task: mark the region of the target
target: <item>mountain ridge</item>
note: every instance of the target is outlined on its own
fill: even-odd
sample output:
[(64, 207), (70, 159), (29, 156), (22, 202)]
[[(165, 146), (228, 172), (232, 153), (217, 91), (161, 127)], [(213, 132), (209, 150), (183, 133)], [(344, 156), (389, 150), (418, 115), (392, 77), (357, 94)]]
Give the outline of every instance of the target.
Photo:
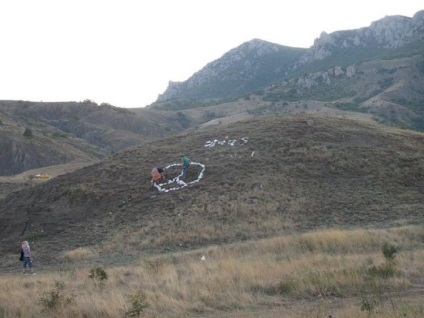
[(372, 22), (370, 26), (352, 30), (336, 31), (329, 34), (325, 32), (321, 33), (320, 37), (315, 40), (314, 43), (308, 51), (300, 60), (295, 67), (296, 68), (316, 60), (321, 60), (331, 55), (333, 50), (338, 49), (348, 49), (354, 47), (368, 47), (395, 48), (399, 48), (411, 42), (424, 40), (424, 9), (414, 14), (412, 18), (398, 15), (394, 16), (387, 16), (379, 20)]
[[(424, 53), (424, 11), (419, 11), (412, 18), (392, 16), (371, 23), (369, 27), (321, 35), (310, 49), (293, 48), (257, 39), (246, 42), (228, 52), (218, 59), (209, 63), (185, 82), (176, 84), (175, 93), (165, 93), (158, 99), (163, 99), (145, 108), (135, 109), (125, 109), (106, 104), (98, 105), (88, 100), (81, 102), (48, 103), (23, 101), (0, 101), (0, 135), (4, 142), (0, 145), (3, 164), (0, 168), (0, 175), (12, 175), (31, 169), (57, 164), (63, 164), (85, 156), (94, 162), (114, 152), (172, 135), (221, 126), (243, 119), (272, 114), (277, 115), (302, 112), (307, 113), (318, 112), (368, 117), (383, 123), (409, 129), (424, 130)], [(55, 154), (53, 159), (39, 153), (38, 149), (45, 149), (41, 152)], [(33, 134), (32, 138), (25, 137), (24, 132), (28, 128)], [(60, 143), (74, 145), (65, 149)]]
[[(220, 94), (220, 98), (240, 96), (248, 92), (270, 84), (279, 78), (284, 75), (289, 65), (295, 61), (306, 49), (289, 47), (273, 43), (258, 39), (254, 39), (246, 42), (224, 54), (221, 58), (209, 63), (184, 82), (170, 82), (166, 91), (158, 97), (157, 101), (164, 101), (168, 99), (184, 97), (201, 99), (216, 98), (216, 93)], [(214, 84), (218, 80), (224, 83)], [(277, 62), (279, 66), (274, 68)], [(222, 90), (226, 93), (221, 94)], [(261, 82), (257, 85), (255, 82)], [(272, 59), (272, 63), (268, 62)]]
[[(366, 48), (375, 47), (383, 49), (395, 49), (403, 47), (409, 43), (424, 40), (424, 10), (415, 13), (412, 18), (401, 16), (387, 16), (379, 20), (372, 22), (370, 26), (358, 29), (342, 31), (336, 31), (329, 34), (322, 32), (320, 37), (315, 40), (313, 45), (308, 49), (301, 49), (291, 48), (257, 39), (246, 42), (228, 52), (218, 59), (208, 64), (184, 82), (170, 82), (164, 93), (159, 95), (157, 102), (161, 102), (172, 99), (179, 98), (185, 99), (190, 98), (201, 99), (212, 98), (221, 99), (231, 97), (239, 97), (242, 92), (253, 91), (273, 83), (270, 81), (253, 87), (236, 90), (230, 96), (227, 90), (221, 94), (214, 86), (218, 85), (210, 79), (220, 78), (220, 80), (228, 81), (235, 80), (242, 83), (242, 73), (236, 78), (228, 78), (225, 72), (236, 61), (243, 60), (246, 65), (262, 63), (251, 58), (246, 58), (246, 50), (257, 54), (263, 57), (271, 51), (281, 47), (292, 50), (298, 50), (298, 54), (304, 50), (304, 54), (286, 60), (286, 64), (281, 64), (277, 62), (273, 64), (274, 71), (278, 74), (278, 78), (273, 79), (274, 83), (284, 80), (292, 73), (315, 61), (319, 61), (331, 56), (335, 50), (354, 48)], [(209, 90), (208, 95), (194, 94), (193, 89), (206, 90), (205, 83), (209, 83)], [(253, 72), (246, 72), (245, 76), (255, 77), (259, 76)], [(261, 82), (258, 77), (257, 82)]]

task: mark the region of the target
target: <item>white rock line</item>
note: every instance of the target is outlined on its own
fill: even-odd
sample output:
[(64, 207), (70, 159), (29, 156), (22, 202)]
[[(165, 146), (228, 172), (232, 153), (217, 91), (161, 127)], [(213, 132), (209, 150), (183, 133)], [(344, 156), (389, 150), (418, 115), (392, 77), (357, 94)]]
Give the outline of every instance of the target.
[[(223, 146), (227, 144), (229, 146), (235, 146), (235, 143), (238, 141), (235, 139), (228, 139), (228, 137), (225, 138), (227, 139), (221, 141), (217, 139), (207, 141), (204, 146), (204, 147), (208, 147), (211, 148), (218, 144), (219, 145)], [(243, 141), (242, 145), (247, 143), (248, 141), (248, 137), (245, 137), (241, 138), (242, 143)]]
[[(182, 180), (178, 179), (182, 176), (182, 172), (176, 177), (163, 183), (158, 184), (154, 184), (154, 185), (159, 191), (160, 192), (164, 192), (166, 193), (170, 191), (173, 191), (181, 189), (189, 185), (199, 182), (203, 177), (204, 171), (206, 166), (202, 164), (197, 162), (191, 162), (191, 166), (194, 165), (200, 166), (202, 169), (199, 174), (197, 179), (187, 183)], [(173, 184), (171, 183), (175, 183), (179, 185), (179, 187), (175, 187), (167, 189), (162, 187), (166, 185)], [(181, 164), (176, 163), (167, 166), (163, 169), (165, 170), (169, 169), (169, 168), (177, 166), (181, 167)]]

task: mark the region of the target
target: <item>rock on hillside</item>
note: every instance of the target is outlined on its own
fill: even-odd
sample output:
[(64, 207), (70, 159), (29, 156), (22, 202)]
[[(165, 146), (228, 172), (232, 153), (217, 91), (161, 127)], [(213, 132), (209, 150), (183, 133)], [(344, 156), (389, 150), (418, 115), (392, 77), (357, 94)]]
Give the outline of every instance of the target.
[[(183, 136), (177, 136), (118, 153), (99, 163), (53, 179), (24, 191), (17, 191), (0, 200), (0, 254), (14, 261), (0, 263), (0, 269), (16, 268), (16, 243), (27, 238), (45, 267), (59, 262), (58, 252), (96, 245), (100, 259), (91, 259), (97, 264), (105, 264), (110, 261), (130, 261), (143, 254), (192, 249), (201, 246), (283, 235), (291, 232), (330, 227), (350, 227), (385, 226), (423, 221), (424, 134), (395, 129), (374, 123), (347, 119), (301, 115), (289, 117), (266, 117)], [(181, 155), (188, 155), (193, 161), (206, 165), (202, 180), (186, 187), (163, 193), (151, 188), (149, 182), (151, 168), (157, 165), (165, 166), (180, 162)], [(184, 181), (188, 183), (197, 180), (200, 172), (197, 165), (193, 165)], [(168, 180), (179, 174), (181, 169), (169, 167), (166, 171)], [(169, 188), (180, 186), (174, 182)]]

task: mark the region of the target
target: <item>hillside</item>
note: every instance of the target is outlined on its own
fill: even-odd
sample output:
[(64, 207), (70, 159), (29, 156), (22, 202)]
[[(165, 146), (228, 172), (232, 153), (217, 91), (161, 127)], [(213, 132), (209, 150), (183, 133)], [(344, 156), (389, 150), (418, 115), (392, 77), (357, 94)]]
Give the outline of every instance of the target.
[[(105, 157), (109, 153), (117, 151), (178, 132), (184, 129), (182, 122), (178, 120), (178, 114), (168, 112), (143, 109), (129, 110), (105, 104), (99, 105), (90, 101), (78, 102), (57, 102), (53, 103), (20, 101), (0, 101), (0, 176), (14, 175), (32, 169), (81, 161), (93, 162)], [(25, 131), (30, 132), (30, 136), (24, 136)]]
[[(97, 246), (103, 264), (131, 262), (131, 256), (192, 249), (201, 246), (263, 238), (315, 229), (385, 227), (400, 224), (422, 223), (424, 202), (424, 134), (391, 128), (364, 120), (353, 120), (345, 118), (298, 115), (289, 117), (265, 117), (181, 136), (172, 137), (114, 154), (101, 162), (55, 178), (26, 190), (14, 192), (0, 201), (0, 253), (9, 261), (1, 262), (2, 271), (8, 271), (15, 267), (16, 242), (28, 239), (45, 267), (56, 265), (63, 260), (58, 252), (68, 251), (78, 247)], [(158, 165), (167, 166), (178, 162), (181, 155), (188, 155), (193, 161), (205, 165), (205, 170), (198, 182), (178, 190), (171, 190), (178, 185), (164, 186), (172, 191), (160, 193), (149, 185), (151, 167)], [(185, 182), (195, 181), (202, 170), (201, 166), (193, 165)], [(177, 175), (180, 171), (172, 166), (166, 172), (169, 179)]]
[(300, 48), (294, 48), (272, 43), (258, 39), (253, 39), (231, 50), (218, 59), (208, 64), (199, 71), (194, 74), (185, 82), (170, 82), (166, 91), (158, 97), (158, 101), (165, 101), (171, 99), (194, 99), (199, 100), (232, 98), (242, 96), (248, 93), (267, 86), (284, 77), (290, 66), (298, 60), (306, 51), (306, 49)]
[[(424, 10), (411, 17), (392, 16), (373, 22), (369, 27), (321, 34), (309, 49), (292, 48), (256, 39), (242, 44), (207, 65), (183, 83), (170, 82), (167, 90), (149, 108), (127, 109), (91, 102), (60, 102), (0, 101), (0, 286), (0, 317), (107, 317), (138, 316), (143, 312), (150, 317), (422, 317), (424, 251), (422, 247), (424, 213)], [(21, 274), (18, 261), (19, 241), (28, 240), (34, 255), (36, 276)], [(157, 187), (150, 186), (150, 170), (156, 166), (164, 167), (167, 179)], [(187, 177), (179, 181), (181, 157), (187, 155), (192, 161)], [(105, 279), (94, 276), (94, 270), (108, 274)], [(50, 175), (47, 179), (35, 178), (41, 173)]]
[[(257, 116), (261, 114), (321, 111), (336, 113), (343, 111), (363, 113), (376, 120), (391, 125), (424, 131), (424, 92), (422, 88), (424, 84), (424, 11), (419, 11), (412, 18), (400, 16), (389, 16), (374, 22), (368, 27), (352, 30), (337, 31), (330, 34), (323, 32), (309, 49), (297, 49), (285, 47), (255, 39), (233, 49), (218, 59), (207, 65), (184, 82), (178, 83), (170, 82), (168, 89), (148, 108), (181, 111), (191, 121), (190, 110), (200, 108), (209, 108), (203, 112), (205, 118), (221, 118), (224, 123), (228, 111), (216, 111), (235, 101), (246, 104), (236, 115), (245, 118), (246, 113)], [(254, 108), (249, 102), (252, 98), (257, 102)]]
[[(106, 104), (99, 105), (89, 100), (82, 102), (60, 102), (0, 101), (0, 176), (11, 176), (31, 170), (64, 164), (91, 163), (103, 158), (109, 154), (169, 136), (227, 125), (238, 121), (265, 115), (278, 115), (290, 113), (303, 113), (345, 116), (353, 118), (368, 118), (392, 126), (424, 131), (424, 11), (419, 11), (411, 18), (399, 16), (390, 16), (373, 22), (370, 26), (354, 30), (337, 31), (330, 34), (322, 33), (309, 49), (293, 48), (256, 39), (243, 43), (204, 67), (184, 82), (170, 84), (167, 90), (149, 107), (129, 110)], [(0, 180), (1, 196), (13, 190)], [(29, 184), (17, 184), (16, 189), (29, 186)]]
[(336, 110), (355, 112), (371, 115), (375, 120), (388, 124), (418, 130), (424, 130), (424, 83), (424, 55), (415, 55), (415, 56), (392, 59), (371, 61), (343, 66), (335, 66), (318, 72), (310, 73), (285, 81), (280, 85), (275, 85), (265, 90), (259, 98), (264, 101), (272, 102), (273, 109), (287, 112), (292, 111), (291, 104), (300, 101), (303, 106), (303, 111), (307, 112), (314, 103), (319, 102), (327, 107)]
[(165, 92), (158, 97), (156, 107), (165, 107), (160, 102), (177, 99), (188, 100), (193, 99), (199, 101), (211, 99), (221, 99), (238, 98), (284, 80), (307, 73), (322, 71), (331, 67), (344, 67), (368, 61), (392, 59), (417, 55), (422, 55), (424, 44), (424, 10), (416, 13), (412, 18), (401, 16), (387, 16), (379, 20), (372, 22), (370, 26), (352, 30), (337, 31), (330, 34), (323, 32), (309, 49), (287, 47), (257, 39), (246, 42), (228, 52), (216, 60), (208, 64), (184, 82), (170, 82)]

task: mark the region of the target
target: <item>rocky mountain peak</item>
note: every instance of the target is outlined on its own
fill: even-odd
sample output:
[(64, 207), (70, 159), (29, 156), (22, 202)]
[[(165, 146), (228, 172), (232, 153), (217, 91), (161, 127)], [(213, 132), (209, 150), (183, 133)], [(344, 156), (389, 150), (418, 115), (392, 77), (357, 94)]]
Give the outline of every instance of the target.
[[(242, 93), (245, 88), (239, 84), (235, 88), (222, 83), (243, 83), (257, 81), (262, 76), (261, 72), (267, 71), (266, 66), (268, 57), (275, 55), (281, 62), (282, 67), (272, 70), (276, 74), (283, 73), (286, 69), (284, 60), (295, 54), (295, 59), (289, 60), (292, 64), (301, 54), (297, 53), (302, 49), (290, 48), (255, 38), (242, 44), (226, 53), (220, 58), (207, 64), (206, 66), (191, 76), (187, 81), (181, 82), (169, 82), (167, 90), (158, 97), (158, 101), (162, 101), (182, 97), (191, 97), (212, 98), (232, 96)], [(211, 83), (218, 88), (213, 91), (205, 87)], [(218, 81), (221, 85), (215, 85)]]
[[(424, 10), (416, 13), (412, 18), (398, 15), (394, 16), (387, 16), (377, 21), (372, 22), (370, 26), (358, 29), (337, 31), (330, 33), (322, 32), (309, 49), (292, 48), (269, 42), (256, 38), (246, 42), (226, 53), (220, 58), (208, 64), (184, 82), (170, 82), (166, 91), (158, 97), (158, 101), (164, 101), (174, 99), (208, 100), (240, 97), (253, 91), (258, 90), (289, 77), (292, 72), (300, 69), (311, 62), (323, 60), (333, 55), (339, 63), (341, 59), (347, 65), (374, 58), (380, 54), (386, 54), (388, 50), (394, 52), (398, 49), (413, 43), (424, 41)], [(415, 48), (415, 54), (420, 54), (419, 43)], [(325, 67), (333, 67), (339, 64), (334, 64)]]
[(403, 46), (410, 42), (424, 39), (424, 10), (418, 12), (411, 18), (403, 16), (387, 16), (377, 21), (372, 22), (370, 26), (354, 30), (337, 31), (330, 34), (322, 32), (319, 38), (315, 40), (313, 45), (309, 50), (300, 60), (297, 67), (306, 64), (315, 60), (321, 60), (333, 54), (333, 52), (339, 49), (346, 49), (356, 47), (370, 47), (393, 48), (398, 48)]

